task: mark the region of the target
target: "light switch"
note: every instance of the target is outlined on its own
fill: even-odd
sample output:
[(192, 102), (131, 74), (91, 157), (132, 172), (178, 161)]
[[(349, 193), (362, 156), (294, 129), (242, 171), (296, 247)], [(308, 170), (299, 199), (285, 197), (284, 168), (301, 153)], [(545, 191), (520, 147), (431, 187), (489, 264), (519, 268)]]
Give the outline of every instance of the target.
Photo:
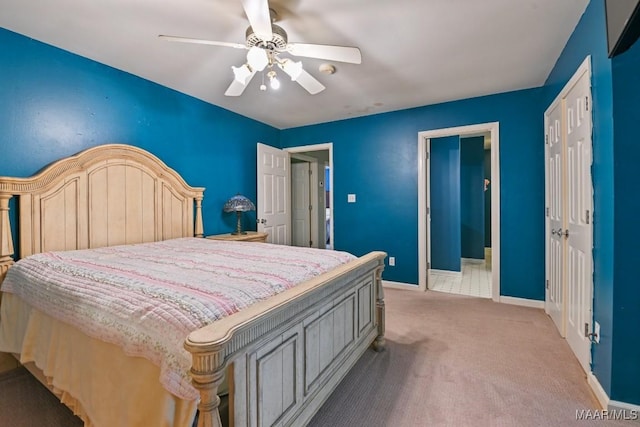
[(348, 203), (355, 203), (356, 201), (356, 195), (354, 194), (348, 194)]

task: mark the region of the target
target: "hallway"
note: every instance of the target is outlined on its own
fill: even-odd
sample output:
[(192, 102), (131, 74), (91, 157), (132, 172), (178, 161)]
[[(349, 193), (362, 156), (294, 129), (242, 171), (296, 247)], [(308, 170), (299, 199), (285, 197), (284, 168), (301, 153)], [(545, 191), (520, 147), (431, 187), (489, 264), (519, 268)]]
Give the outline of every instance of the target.
[(428, 286), (429, 290), (485, 298), (491, 298), (491, 263), (484, 260), (470, 259), (462, 258), (462, 273), (460, 274), (443, 272), (430, 270), (429, 275), (429, 282)]

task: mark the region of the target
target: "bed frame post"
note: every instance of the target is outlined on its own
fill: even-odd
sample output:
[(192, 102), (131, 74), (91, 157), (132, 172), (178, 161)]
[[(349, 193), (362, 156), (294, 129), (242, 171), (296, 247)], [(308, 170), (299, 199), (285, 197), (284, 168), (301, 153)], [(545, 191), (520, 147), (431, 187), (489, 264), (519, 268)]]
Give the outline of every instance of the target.
[[(219, 387), (223, 382), (225, 374), (225, 368), (221, 360), (220, 353), (192, 353), (192, 364), (191, 371), (192, 385), (200, 392), (200, 401), (198, 404), (198, 420), (197, 427), (223, 427), (220, 417), (219, 412), (220, 399), (217, 393)], [(188, 351), (195, 350), (186, 346)]]
[(194, 233), (195, 237), (203, 237), (204, 235), (203, 225), (202, 210), (202, 205), (203, 195), (201, 194), (195, 197), (196, 212), (195, 215), (195, 228)]
[(8, 270), (14, 263), (12, 256), (14, 254), (14, 250), (9, 217), (9, 201), (12, 197), (12, 194), (0, 193), (0, 284), (3, 280)]
[(376, 311), (378, 334), (373, 344), (373, 349), (378, 352), (383, 351), (385, 347), (385, 309), (384, 294), (381, 275), (384, 269), (384, 260), (382, 260), (379, 267), (375, 270), (376, 290)]

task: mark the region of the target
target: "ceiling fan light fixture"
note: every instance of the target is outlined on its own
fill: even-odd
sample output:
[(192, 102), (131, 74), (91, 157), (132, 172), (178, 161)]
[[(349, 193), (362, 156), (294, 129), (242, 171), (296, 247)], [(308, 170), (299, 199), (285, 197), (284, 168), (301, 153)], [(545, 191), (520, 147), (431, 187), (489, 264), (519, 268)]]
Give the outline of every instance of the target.
[(261, 71), (269, 64), (269, 59), (266, 50), (256, 46), (250, 48), (247, 54), (247, 61), (252, 70)]
[(280, 88), (280, 82), (277, 78), (277, 76), (276, 72), (272, 70), (267, 73), (267, 77), (269, 78), (270, 84), (271, 89), (276, 90)]
[(231, 67), (233, 71), (235, 79), (235, 80), (244, 85), (246, 85), (248, 81), (252, 74), (251, 67), (247, 64), (245, 64), (240, 67), (231, 66), (233, 67)]

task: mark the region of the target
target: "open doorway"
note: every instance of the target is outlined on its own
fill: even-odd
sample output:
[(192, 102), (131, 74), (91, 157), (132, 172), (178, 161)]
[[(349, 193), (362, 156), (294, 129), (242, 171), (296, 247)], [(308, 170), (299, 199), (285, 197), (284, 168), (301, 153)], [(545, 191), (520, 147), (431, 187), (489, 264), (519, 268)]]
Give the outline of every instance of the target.
[[(500, 233), (499, 224), (500, 203), (499, 184), (499, 123), (489, 123), (419, 132), (418, 137), (419, 161), (419, 183), (418, 187), (419, 213), (418, 229), (419, 233), (419, 288), (423, 290), (432, 289), (432, 285), (429, 281), (432, 257), (432, 240), (431, 225), (431, 217), (433, 205), (431, 201), (431, 140), (436, 138), (455, 137), (460, 137), (464, 138), (478, 136), (486, 137), (488, 141), (484, 146), (488, 148), (488, 154), (490, 165), (490, 177), (481, 185), (487, 185), (487, 189), (491, 188), (489, 212), (490, 219), (488, 229), (490, 245), (488, 251), (483, 251), (483, 268), (486, 261), (490, 267), (490, 273), (486, 276), (490, 286), (490, 295), (494, 301), (498, 301), (500, 295), (499, 254)], [(473, 259), (469, 259), (466, 265), (475, 268)], [(458, 269), (462, 276), (462, 265)], [(452, 239), (458, 239), (460, 234)], [(462, 264), (459, 258), (458, 264)]]
[(291, 158), (291, 182), (292, 222), (292, 245), (321, 248), (332, 249), (334, 244), (333, 231), (333, 166), (332, 143), (319, 144), (287, 148)]

